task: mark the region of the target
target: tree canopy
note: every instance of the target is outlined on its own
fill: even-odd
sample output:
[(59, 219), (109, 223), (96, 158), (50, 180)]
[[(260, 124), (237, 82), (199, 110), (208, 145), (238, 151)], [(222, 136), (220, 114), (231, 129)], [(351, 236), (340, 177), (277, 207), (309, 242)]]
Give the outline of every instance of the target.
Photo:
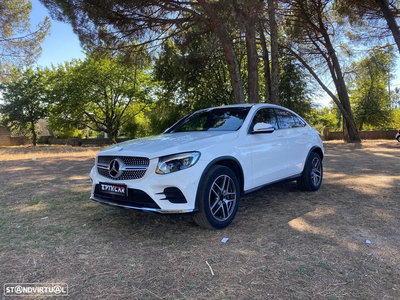
[(146, 55), (138, 52), (128, 60), (118, 55), (113, 56), (109, 53), (94, 53), (90, 55), (83, 61), (75, 61), (61, 65), (53, 70), (51, 102), (51, 121), (54, 128), (71, 124), (83, 128), (88, 127), (96, 131), (102, 131), (106, 132), (110, 140), (115, 141), (121, 127), (128, 122), (137, 114), (142, 111), (149, 100), (149, 90), (152, 84), (150, 77), (146, 70), (148, 66)]
[[(194, 26), (202, 26), (201, 30), (196, 31), (198, 36), (211, 32), (217, 39), (224, 54), (235, 102), (244, 103), (246, 98), (237, 54), (234, 48), (234, 40), (244, 40), (247, 52), (248, 86), (247, 96), (253, 102), (259, 102), (258, 85), (258, 63), (256, 41), (256, 29), (264, 9), (264, 2), (259, 0), (236, 1), (225, 0), (219, 1), (208, 1), (204, 0), (192, 1), (145, 1), (141, 0), (129, 1), (116, 1), (103, 0), (99, 1), (87, 0), (41, 0), (56, 18), (70, 23), (84, 44), (98, 45), (105, 43), (111, 47), (127, 50), (133, 50), (126, 46), (126, 41), (134, 41), (139, 44), (153, 46), (160, 42), (184, 32), (186, 32)], [(245, 38), (241, 37), (243, 31)]]
[(392, 76), (390, 71), (394, 58), (391, 49), (381, 49), (379, 48), (370, 50), (367, 57), (353, 64), (354, 79), (351, 82), (350, 86), (352, 102), (354, 106), (354, 110), (356, 121), (360, 131), (366, 125), (384, 128), (390, 123), (391, 109), (391, 97), (387, 88), (389, 82)]
[(335, 0), (335, 7), (339, 15), (346, 18), (353, 26), (367, 34), (366, 35), (354, 34), (351, 36), (359, 39), (363, 39), (368, 42), (372, 40), (379, 43), (380, 41), (387, 42), (381, 37), (392, 38), (395, 42), (400, 53), (400, 31), (396, 20), (400, 15), (400, 11), (396, 0)]
[(0, 105), (0, 113), (3, 114), (3, 124), (9, 128), (22, 130), (29, 128), (32, 138), (33, 145), (36, 146), (37, 140), (37, 130), (35, 126), (39, 119), (47, 117), (48, 109), (48, 103), (47, 99), (48, 91), (48, 74), (45, 70), (28, 68), (22, 74), (18, 69), (13, 69), (13, 78), (19, 78), (9, 83), (0, 85), (1, 92), (4, 103)]
[[(53, 126), (88, 126), (97, 131), (105, 131), (113, 141), (121, 129), (137, 130), (134, 114), (141, 112), (150, 97), (157, 104), (149, 106), (141, 115), (141, 124), (150, 124), (143, 118), (149, 118), (152, 129), (141, 132), (159, 132), (184, 114), (195, 109), (224, 104), (265, 101), (285, 105), (306, 117), (337, 127), (342, 123), (347, 141), (361, 141), (357, 130), (367, 126), (382, 126), (383, 122), (373, 121), (373, 115), (381, 120), (391, 118), (393, 108), (385, 102), (395, 99), (388, 83), (392, 69), (383, 68), (384, 62), (377, 63), (380, 49), (387, 52), (387, 42), (396, 42), (397, 18), (399, 14), (397, 1), (299, 0), (223, 0), (219, 1), (203, 0), (192, 1), (134, 0), (130, 1), (112, 0), (40, 0), (49, 9), (52, 16), (71, 25), (90, 54), (86, 60), (68, 63), (55, 69), (50, 119)], [(312, 77), (329, 96), (336, 107), (317, 114), (312, 107), (317, 85), (310, 85)], [(141, 60), (133, 64), (131, 58), (140, 57), (143, 51), (153, 51), (153, 64)], [(370, 49), (375, 49), (375, 55), (364, 56)], [(358, 73), (358, 78), (350, 76), (355, 69)], [(121, 75), (124, 79), (125, 85), (116, 79)], [(344, 120), (336, 122), (340, 114)], [(376, 74), (371, 76), (372, 68)]]
[(11, 67), (21, 67), (33, 63), (41, 53), (41, 49), (40, 45), (43, 41), (45, 37), (49, 32), (50, 28), (50, 20), (46, 17), (43, 22), (39, 23), (36, 28), (32, 32), (29, 20), (29, 15), (32, 8), (30, 0), (2, 0), (0, 3), (0, 81), (4, 81), (10, 73)]

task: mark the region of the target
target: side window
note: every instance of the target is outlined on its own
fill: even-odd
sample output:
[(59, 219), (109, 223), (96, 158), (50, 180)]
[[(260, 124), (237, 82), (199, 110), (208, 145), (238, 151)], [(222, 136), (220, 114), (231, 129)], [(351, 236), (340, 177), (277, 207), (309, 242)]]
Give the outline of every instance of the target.
[(305, 121), (303, 120), (297, 116), (293, 115), (293, 117), (295, 120), (295, 127), (305, 127), (306, 125)]
[(306, 123), (300, 118), (293, 114), (287, 111), (278, 109), (276, 111), (277, 119), (278, 117), (279, 128), (282, 129), (294, 128), (305, 127)]
[(290, 112), (278, 109), (276, 111), (277, 119), (278, 117), (279, 127), (281, 129), (286, 129), (293, 128), (294, 126), (294, 118), (293, 120), (292, 115)]
[(270, 124), (276, 129), (278, 129), (278, 126), (276, 117), (273, 109), (269, 108), (263, 108), (256, 112), (256, 113), (251, 124), (250, 131), (252, 131), (255, 124), (258, 123), (266, 123)]

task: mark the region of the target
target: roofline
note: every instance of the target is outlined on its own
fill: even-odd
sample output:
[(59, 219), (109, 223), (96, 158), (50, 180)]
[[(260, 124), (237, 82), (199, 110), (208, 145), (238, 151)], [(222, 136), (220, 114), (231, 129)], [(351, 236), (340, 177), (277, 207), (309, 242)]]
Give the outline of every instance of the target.
[[(231, 107), (249, 107), (264, 106), (276, 108), (281, 108), (288, 109), (284, 107), (279, 105), (268, 103), (245, 103), (243, 104), (233, 104), (218, 106), (205, 108), (203, 108), (207, 110), (208, 109), (222, 108)], [(199, 109), (202, 110), (204, 109)]]

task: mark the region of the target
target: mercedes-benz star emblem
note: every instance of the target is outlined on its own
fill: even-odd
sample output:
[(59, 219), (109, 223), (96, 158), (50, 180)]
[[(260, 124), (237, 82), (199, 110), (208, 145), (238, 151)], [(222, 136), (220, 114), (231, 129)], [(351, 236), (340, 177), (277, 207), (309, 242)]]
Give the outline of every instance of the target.
[(123, 171), (122, 169), (123, 165), (124, 164), (122, 160), (118, 158), (112, 159), (109, 165), (109, 173), (111, 177), (115, 179), (121, 176)]

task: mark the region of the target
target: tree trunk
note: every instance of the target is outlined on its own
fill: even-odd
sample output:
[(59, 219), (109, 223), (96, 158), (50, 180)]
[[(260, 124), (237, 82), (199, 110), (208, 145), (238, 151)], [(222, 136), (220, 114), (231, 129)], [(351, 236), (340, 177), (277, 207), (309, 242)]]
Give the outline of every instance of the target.
[[(348, 129), (346, 120), (353, 120), (354, 127), (356, 132), (356, 137), (358, 137), (358, 140), (357, 139), (351, 140), (347, 138), (344, 140), (350, 141), (361, 141), (358, 134), (352, 114), (350, 115), (343, 105), (341, 101), (336, 97), (322, 81), (319, 77), (314, 71), (312, 67), (297, 53), (292, 49), (288, 46), (287, 48), (302, 64), (310, 73), (323, 89), (332, 99), (338, 107), (343, 116), (343, 123), (346, 128), (345, 130), (345, 127), (343, 131), (345, 137), (348, 136), (347, 131), (348, 133)], [(350, 108), (350, 112), (351, 114), (351, 110)]]
[(226, 40), (227, 41), (221, 41), (223, 49), (226, 59), (231, 83), (233, 91), (234, 99), (237, 104), (241, 104), (245, 103), (245, 98), (242, 81), (240, 73), (239, 64), (236, 56), (232, 46), (230, 42)]
[(117, 142), (116, 138), (117, 136), (117, 132), (114, 128), (110, 129), (108, 127), (106, 132), (108, 136), (109, 141), (114, 144), (118, 143)]
[(32, 135), (32, 145), (35, 146), (37, 145), (37, 135), (35, 129), (35, 124), (32, 120), (31, 123), (31, 127), (30, 127)]
[(331, 61), (331, 63), (328, 62), (328, 64), (332, 77), (334, 83), (341, 103), (343, 107), (346, 112), (346, 114), (343, 113), (344, 119), (344, 123), (346, 126), (348, 137), (349, 138), (345, 137), (348, 142), (361, 142), (352, 111), (349, 97), (346, 85), (343, 76), (338, 58), (331, 42), (328, 34), (325, 30), (325, 27), (323, 27), (324, 32), (322, 32), (325, 42), (325, 46), (328, 52), (328, 57)]
[(398, 48), (399, 53), (400, 51), (400, 31), (394, 16), (389, 7), (389, 4), (387, 0), (375, 0), (383, 14), (385, 19), (386, 19), (388, 26), (391, 31)]
[(248, 91), (249, 103), (259, 103), (259, 89), (258, 66), (258, 57), (256, 41), (256, 35), (255, 22), (251, 19), (246, 25), (246, 42), (247, 56), (248, 78)]
[(238, 60), (233, 48), (233, 46), (229, 38), (229, 34), (225, 24), (219, 21), (214, 11), (212, 6), (204, 0), (198, 0), (198, 3), (205, 11), (210, 20), (206, 25), (208, 26), (210, 30), (216, 34), (219, 39), (223, 49), (225, 56), (227, 64), (234, 97), (236, 103), (240, 104), (245, 103), (245, 98)]
[[(302, 33), (306, 35), (305, 39), (302, 35), (301, 40), (306, 44), (314, 47), (314, 49), (310, 49), (309, 53), (313, 55), (317, 54), (325, 60), (331, 74), (332, 79), (335, 85), (337, 94), (339, 99), (325, 86), (312, 69), (308, 66), (306, 67), (317, 80), (324, 89), (336, 103), (343, 115), (345, 127), (344, 133), (348, 132), (347, 142), (361, 142), (357, 129), (352, 112), (350, 101), (346, 85), (344, 80), (339, 61), (337, 57), (328, 32), (327, 18), (325, 10), (326, 6), (322, 4), (321, 0), (308, 1), (296, 0), (295, 3), (297, 12), (296, 13), (302, 20), (306, 29)], [(289, 48), (297, 58), (301, 58), (304, 66), (306, 62), (296, 52)]]
[(265, 102), (270, 103), (271, 101), (271, 75), (270, 66), (269, 55), (267, 46), (265, 36), (263, 29), (263, 28), (260, 23), (260, 39), (262, 51), (262, 55), (264, 71), (265, 89)]
[(268, 12), (270, 25), (271, 45), (271, 71), (272, 69), (271, 78), (271, 93), (270, 102), (274, 104), (279, 104), (279, 94), (278, 96), (279, 88), (279, 63), (278, 56), (279, 58), (278, 49), (278, 32), (277, 25), (275, 17), (275, 5), (274, 0), (267, 0), (268, 6)]

